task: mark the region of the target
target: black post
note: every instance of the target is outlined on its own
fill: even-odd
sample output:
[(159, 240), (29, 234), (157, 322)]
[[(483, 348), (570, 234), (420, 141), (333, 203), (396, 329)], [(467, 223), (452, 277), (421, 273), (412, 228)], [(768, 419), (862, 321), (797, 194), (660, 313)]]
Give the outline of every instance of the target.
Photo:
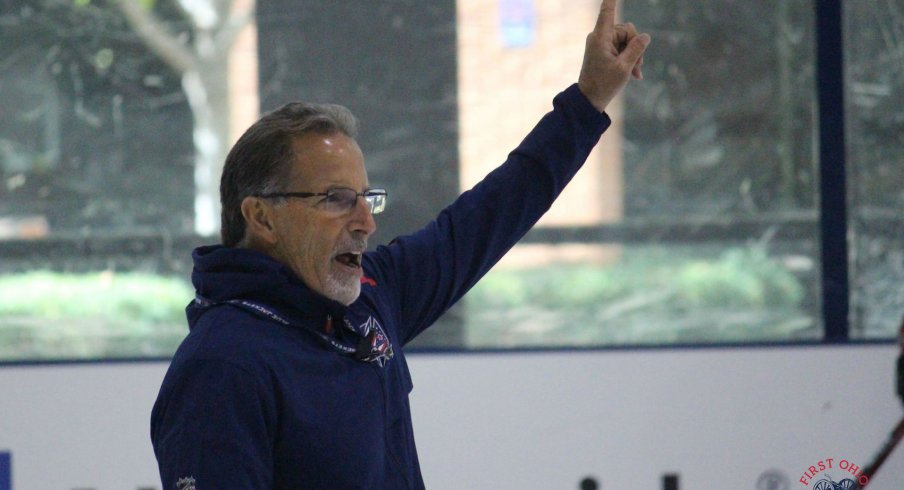
[(664, 474), (663, 477), (663, 490), (679, 490), (679, 474)]
[(817, 83), (819, 114), (819, 159), (821, 254), (824, 332), (824, 341), (832, 343), (845, 342), (849, 336), (849, 290), (847, 212), (845, 162), (845, 139), (842, 0), (822, 0), (814, 3), (816, 9), (817, 73)]

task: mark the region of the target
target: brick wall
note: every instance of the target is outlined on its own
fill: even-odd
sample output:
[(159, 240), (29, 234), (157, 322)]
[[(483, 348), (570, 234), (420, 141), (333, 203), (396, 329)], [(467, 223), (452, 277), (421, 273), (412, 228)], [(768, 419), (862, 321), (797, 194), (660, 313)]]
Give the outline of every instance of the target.
[[(458, 0), (457, 5), (458, 37), (458, 68), (461, 181), (463, 189), (467, 189), (504, 160), (508, 152), (516, 146), (542, 115), (550, 110), (552, 96), (578, 80), (586, 36), (594, 26), (599, 6), (598, 0)], [(619, 98), (609, 107), (614, 123), (586, 164), (546, 216), (538, 226), (577, 226), (619, 221), (623, 214), (620, 112), (622, 103)], [(610, 256), (598, 247), (533, 247), (526, 258), (530, 263), (562, 259), (585, 260), (589, 257)], [(525, 6), (532, 21), (522, 23), (529, 26), (531, 42), (518, 46), (507, 46), (503, 24), (503, 19), (524, 18)], [(513, 10), (513, 5), (522, 7), (517, 11)]]

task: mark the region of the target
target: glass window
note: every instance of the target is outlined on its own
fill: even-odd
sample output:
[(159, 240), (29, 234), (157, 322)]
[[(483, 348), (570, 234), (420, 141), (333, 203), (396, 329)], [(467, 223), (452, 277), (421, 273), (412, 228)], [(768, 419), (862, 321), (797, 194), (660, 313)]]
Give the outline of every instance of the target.
[[(502, 161), (549, 108), (552, 97), (577, 79), (586, 35), (598, 15), (598, 0), (437, 0), (429, 5), (367, 2), (307, 2), (302, 9), (292, 0), (209, 2), (78, 0), (0, 0), (0, 305), (0, 362), (33, 359), (94, 359), (169, 356), (187, 332), (183, 310), (193, 294), (189, 281), (191, 248), (217, 241), (219, 171), (227, 149), (260, 112), (294, 99), (347, 104), (359, 117), (371, 184), (390, 189), (391, 209), (379, 218), (378, 244), (416, 228)], [(609, 108), (615, 123), (552, 210), (458, 305), (416, 343), (417, 347), (495, 348), (813, 341), (823, 338), (818, 201), (818, 122), (815, 80), (814, 1), (630, 0), (619, 14), (654, 35), (641, 82), (634, 82)], [(851, 258), (851, 338), (890, 338), (904, 309), (904, 261), (902, 113), (904, 15), (894, 2), (844, 3)]]
[[(0, 360), (138, 357), (170, 355), (185, 333), (183, 308), (192, 297), (185, 253), (197, 220), (193, 211), (196, 150), (191, 136), (196, 126), (177, 61), (155, 52), (153, 39), (141, 36), (118, 5), (136, 5), (140, 2), (68, 1), (11, 1), (0, 2), (0, 112), (0, 254)], [(147, 27), (163, 27), (156, 37), (176, 40), (190, 32), (173, 2), (141, 2), (153, 10), (141, 10), (136, 22)]]
[(845, 81), (849, 222), (851, 277), (850, 281), (852, 321), (851, 338), (893, 338), (900, 323), (904, 305), (904, 191), (901, 185), (904, 181), (904, 7), (893, 1), (845, 2)]
[[(609, 111), (615, 121), (588, 162), (537, 229), (466, 296), (466, 341), (474, 347), (575, 346), (634, 344), (788, 341), (820, 338), (820, 322), (816, 192), (814, 52), (813, 7), (811, 2), (634, 1), (624, 3), (624, 16), (651, 33), (654, 39), (644, 63), (645, 81), (633, 83)], [(549, 106), (549, 95), (575, 80), (586, 32), (573, 26), (592, 26), (599, 6), (596, 2), (494, 2), (458, 1), (461, 156), (463, 186), (470, 185), (497, 163)], [(509, 43), (508, 25), (520, 21), (519, 43)]]

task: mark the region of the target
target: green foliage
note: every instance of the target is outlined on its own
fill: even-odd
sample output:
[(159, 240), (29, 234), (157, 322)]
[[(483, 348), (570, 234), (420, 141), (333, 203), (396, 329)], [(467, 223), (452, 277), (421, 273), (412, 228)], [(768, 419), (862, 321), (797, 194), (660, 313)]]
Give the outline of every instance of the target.
[(753, 248), (749, 249), (728, 249), (717, 261), (706, 261), (696, 260), (685, 263), (674, 276), (674, 283), (678, 292), (678, 300), (682, 305), (690, 308), (722, 306), (739, 307), (781, 307), (796, 306), (803, 299), (804, 291), (798, 280), (780, 264), (768, 257), (762, 249)]
[(780, 264), (759, 249), (728, 249), (719, 258), (707, 260), (680, 256), (658, 251), (626, 254), (621, 261), (610, 265), (562, 265), (525, 269), (505, 269), (492, 271), (469, 294), (470, 305), (477, 307), (516, 307), (524, 305), (538, 305), (560, 308), (588, 307), (644, 291), (669, 291), (668, 308), (683, 308), (731, 306), (795, 306), (803, 299), (804, 290), (798, 279)]
[(103, 272), (86, 274), (66, 274), (44, 271), (0, 276), (0, 359), (121, 357), (136, 356), (165, 356), (170, 354), (186, 332), (184, 308), (194, 293), (186, 281), (147, 274)]
[(569, 307), (590, 305), (627, 293), (632, 287), (632, 278), (619, 274), (619, 267), (609, 267), (586, 265), (577, 266), (570, 265), (525, 269), (508, 269), (494, 270), (481, 280), (468, 295), (470, 305), (484, 307), (517, 307), (531, 304), (552, 307)]
[(689, 250), (679, 252), (671, 248), (624, 249), (620, 259), (609, 264), (557, 265), (523, 269), (503, 269), (491, 271), (467, 296), (467, 337), (472, 346), (586, 345), (616, 343), (718, 342), (729, 341), (786, 340), (810, 335), (814, 321), (800, 309), (806, 292), (801, 281), (763, 248), (729, 248), (715, 257)]
[[(674, 248), (625, 249), (618, 260), (608, 264), (554, 265), (534, 268), (493, 270), (466, 296), (466, 329), (470, 346), (593, 345), (617, 343), (644, 343), (746, 341), (798, 338), (813, 330), (813, 320), (800, 308), (805, 294), (803, 283), (764, 250), (756, 248), (733, 248), (713, 256), (693, 251), (676, 252)], [(187, 332), (183, 309), (194, 293), (185, 280), (146, 274), (105, 272), (86, 274), (67, 274), (39, 271), (0, 277), (0, 359), (61, 359), (169, 356)]]

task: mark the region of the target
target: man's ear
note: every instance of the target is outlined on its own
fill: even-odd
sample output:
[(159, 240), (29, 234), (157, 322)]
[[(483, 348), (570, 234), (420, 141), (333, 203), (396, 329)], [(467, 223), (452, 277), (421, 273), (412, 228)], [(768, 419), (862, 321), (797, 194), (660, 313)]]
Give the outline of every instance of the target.
[(270, 203), (260, 198), (252, 196), (248, 196), (243, 199), (241, 205), (241, 211), (246, 223), (246, 236), (253, 241), (258, 241), (268, 245), (272, 245), (276, 243), (278, 239), (276, 232), (275, 218), (273, 208)]

